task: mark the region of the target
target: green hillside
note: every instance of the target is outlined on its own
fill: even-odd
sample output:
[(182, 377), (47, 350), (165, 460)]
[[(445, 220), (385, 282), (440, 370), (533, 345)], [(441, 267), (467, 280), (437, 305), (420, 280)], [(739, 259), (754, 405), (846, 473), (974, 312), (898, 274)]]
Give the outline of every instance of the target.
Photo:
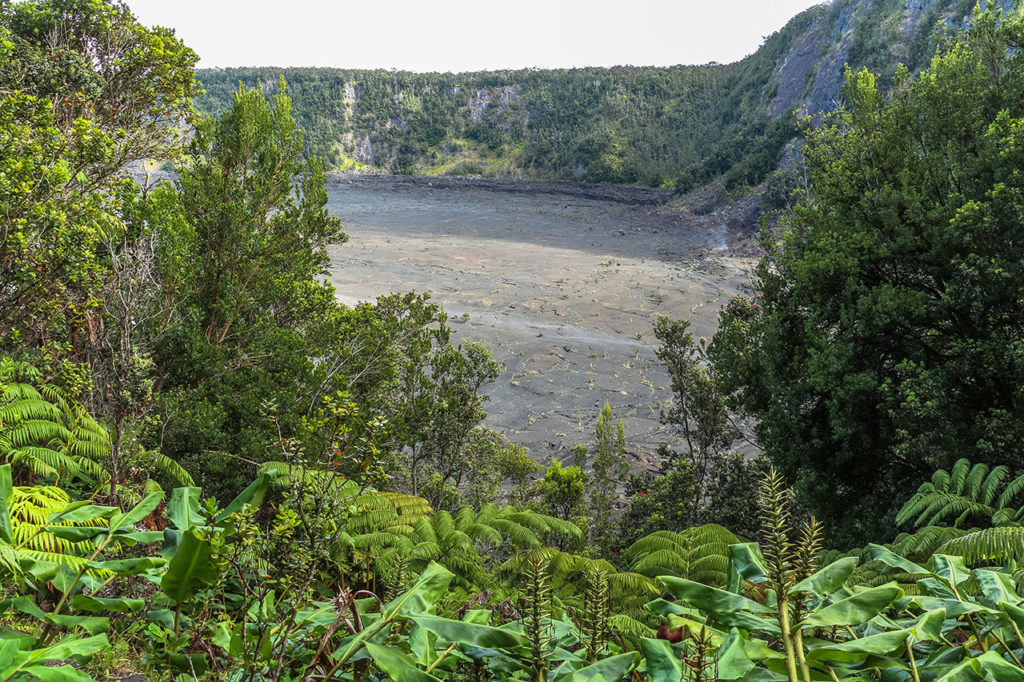
[(439, 174), (504, 176), (677, 187), (686, 190), (723, 176), (728, 188), (756, 184), (777, 167), (786, 143), (796, 135), (798, 116), (835, 108), (843, 78), (843, 65), (866, 66), (887, 78), (901, 62), (916, 70), (927, 63), (935, 49), (936, 21), (956, 27), (974, 4), (968, 0), (909, 2), (905, 0), (842, 0), (805, 11), (767, 39), (758, 51), (737, 63), (662, 68), (630, 67), (502, 71), (453, 74), (272, 67), (206, 70), (197, 73), (207, 92), (197, 103), (205, 113), (220, 114), (228, 108), (240, 83), (273, 92), (285, 78), (297, 121), (306, 133), (306, 152), (321, 158), (329, 170), (362, 169), (404, 174)]

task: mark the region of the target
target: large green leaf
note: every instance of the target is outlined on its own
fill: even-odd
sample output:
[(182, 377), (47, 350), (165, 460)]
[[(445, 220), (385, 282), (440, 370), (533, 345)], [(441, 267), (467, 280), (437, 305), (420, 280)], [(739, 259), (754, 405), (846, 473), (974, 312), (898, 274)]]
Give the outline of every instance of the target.
[(164, 533), (161, 531), (137, 531), (123, 528), (116, 532), (112, 533), (112, 537), (118, 542), (130, 546), (137, 544), (152, 544), (160, 541), (164, 539)]
[(145, 495), (138, 505), (126, 512), (112, 516), (109, 525), (111, 530), (115, 530), (132, 527), (146, 518), (158, 507), (163, 498), (163, 491), (151, 491)]
[[(4, 636), (0, 638), (0, 672), (14, 665), (15, 656), (22, 650), (22, 639), (12, 636)], [(26, 634), (25, 638), (29, 646), (34, 642), (34, 638)]]
[(679, 615), (694, 616), (698, 615), (695, 609), (684, 605), (658, 598), (645, 604), (644, 609), (657, 616), (665, 618), (669, 615)]
[(940, 641), (944, 622), (947, 617), (946, 612), (942, 609), (928, 611), (917, 618), (914, 625), (910, 627), (911, 633), (910, 642), (914, 643), (928, 641), (936, 642)]
[(145, 607), (145, 601), (141, 599), (117, 598), (102, 598), (84, 595), (85, 594), (76, 594), (72, 600), (71, 604), (74, 609), (81, 611), (87, 611), (91, 613), (100, 613), (106, 611), (116, 612), (119, 613), (129, 611), (139, 611)]
[(108, 632), (110, 626), (108, 618), (61, 614), (53, 614), (43, 611), (30, 596), (22, 596), (4, 603), (20, 612), (33, 617), (45, 623), (62, 628), (69, 628), (80, 627), (91, 635), (99, 635)]
[(65, 665), (53, 667), (42, 665), (35, 665), (24, 668), (21, 672), (31, 676), (41, 682), (95, 682), (94, 678), (82, 671), (78, 670), (70, 665)]
[(1000, 602), (999, 607), (1008, 618), (1014, 622), (1019, 629), (1024, 630), (1024, 609), (1014, 604), (1006, 602)]
[(229, 503), (227, 507), (216, 516), (215, 522), (220, 523), (226, 520), (233, 514), (239, 512), (247, 505), (257, 506), (261, 503), (263, 497), (273, 480), (272, 475), (277, 472), (268, 472), (262, 474)]
[(422, 627), (414, 627), (409, 631), (406, 642), (415, 663), (424, 667), (430, 664), (436, 657), (436, 651), (435, 644), (438, 638), (436, 634)]
[(56, 626), (64, 629), (80, 628), (91, 635), (98, 635), (107, 633), (110, 629), (110, 622), (108, 618), (103, 617), (60, 614), (56, 615), (48, 614), (46, 620)]
[(640, 640), (640, 649), (646, 661), (647, 672), (652, 682), (679, 682), (682, 677), (682, 669), (681, 658), (673, 650), (671, 645), (667, 640), (646, 638)]
[(985, 672), (991, 679), (1000, 682), (1024, 682), (1024, 669), (1006, 660), (991, 650), (974, 659), (981, 671)]
[(69, 638), (48, 647), (32, 651), (28, 658), (28, 663), (41, 663), (49, 661), (69, 659), (73, 656), (90, 656), (111, 646), (105, 634), (101, 634), (81, 639)]
[(193, 529), (182, 534), (181, 541), (161, 581), (161, 590), (175, 603), (183, 602), (217, 577), (218, 569), (212, 558), (212, 549), (208, 543), (198, 537)]
[(396, 682), (441, 682), (438, 678), (417, 668), (406, 655), (394, 648), (382, 646), (366, 641), (365, 648), (379, 668), (392, 680)]
[(844, 626), (860, 624), (872, 619), (880, 613), (895, 600), (903, 596), (903, 591), (894, 583), (887, 584), (861, 591), (849, 597), (818, 609), (812, 613), (800, 623), (798, 627), (819, 627)]
[(1004, 602), (1016, 603), (1021, 601), (1021, 597), (1017, 594), (1013, 578), (1006, 573), (983, 569), (978, 569), (974, 571), (984, 596), (993, 604)]
[(365, 624), (364, 630), (342, 641), (334, 653), (335, 657), (344, 661), (353, 660), (362, 653), (360, 649), (371, 638), (381, 634), (390, 626), (391, 621), (416, 615), (429, 615), (437, 601), (446, 594), (449, 585), (454, 575), (435, 562), (431, 562), (412, 587), (383, 607), (381, 614), (379, 627)]
[(101, 535), (106, 535), (110, 530), (103, 526), (70, 526), (50, 525), (45, 527), (46, 532), (59, 538), (67, 540), (73, 543), (81, 542), (90, 540)]
[(731, 631), (729, 636), (719, 649), (715, 657), (718, 673), (718, 678), (724, 680), (735, 680), (743, 678), (756, 666), (747, 654), (745, 643), (745, 638), (741, 636), (740, 631), (734, 627)]
[(1024, 682), (1024, 670), (1010, 663), (994, 652), (989, 651), (975, 658), (968, 658), (953, 667), (938, 678), (936, 682), (977, 682), (982, 681), (1005, 682)]
[(862, 654), (865, 658), (869, 655), (886, 655), (904, 647), (905, 642), (911, 634), (911, 630), (908, 628), (896, 631), (879, 633), (834, 644), (812, 648), (807, 653), (808, 660), (848, 661), (853, 660), (848, 654)]
[(743, 579), (757, 583), (768, 581), (768, 571), (761, 560), (759, 546), (755, 543), (737, 543), (728, 546), (728, 551), (730, 567)]
[(941, 609), (945, 611), (947, 618), (955, 618), (968, 613), (977, 613), (998, 614), (998, 611), (977, 603), (964, 600), (936, 598), (924, 595), (915, 595), (909, 598), (909, 605), (929, 611)]
[(909, 574), (922, 576), (931, 575), (931, 571), (912, 562), (898, 555), (886, 548), (873, 543), (868, 545), (868, 554), (873, 558)]
[(167, 504), (166, 517), (177, 530), (184, 531), (204, 522), (203, 516), (199, 513), (200, 505), (201, 488), (195, 487), (180, 487), (173, 490)]
[(103, 518), (111, 517), (119, 511), (118, 507), (97, 505), (84, 500), (71, 503), (61, 510), (49, 516), (50, 523), (62, 522), (76, 524), (85, 524)]
[(959, 585), (970, 577), (970, 571), (966, 566), (962, 557), (953, 555), (935, 554), (932, 557), (932, 564), (934, 567), (934, 573), (954, 586)]
[(968, 658), (958, 664), (951, 667), (936, 678), (936, 682), (986, 682), (985, 677), (981, 674), (977, 663), (974, 659)]
[(137, 558), (122, 559), (94, 562), (89, 563), (88, 568), (96, 570), (103, 570), (123, 576), (137, 575), (151, 568), (158, 567), (166, 564), (166, 559), (159, 557), (141, 557)]
[(508, 649), (527, 645), (526, 639), (508, 631), (485, 625), (447, 619), (435, 616), (418, 615), (411, 618), (417, 625), (436, 634), (449, 642), (463, 646), (468, 645), (482, 648), (499, 649)]
[(844, 557), (822, 568), (810, 576), (796, 584), (792, 589), (793, 592), (812, 593), (822, 596), (829, 596), (841, 588), (855, 569), (858, 563), (858, 559), (854, 557)]
[(382, 609), (383, 618), (387, 619), (424, 614), (429, 614), (437, 602), (447, 593), (448, 587), (455, 576), (437, 562), (431, 562), (411, 588), (388, 604)]
[(609, 657), (563, 675), (553, 678), (553, 682), (579, 682), (598, 681), (609, 682), (621, 680), (636, 666), (636, 654), (631, 652)]
[(697, 608), (716, 615), (733, 613), (741, 611), (752, 613), (772, 613), (773, 609), (742, 596), (723, 590), (685, 579), (668, 576), (662, 576), (657, 579), (665, 588), (669, 592)]

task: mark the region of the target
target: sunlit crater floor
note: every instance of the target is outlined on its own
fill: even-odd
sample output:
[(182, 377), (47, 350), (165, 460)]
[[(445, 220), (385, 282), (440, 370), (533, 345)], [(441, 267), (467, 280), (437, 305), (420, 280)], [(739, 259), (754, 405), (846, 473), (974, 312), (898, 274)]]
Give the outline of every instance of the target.
[(477, 189), (412, 186), (363, 181), (353, 184), (331, 182), (329, 208), (342, 218), (351, 241), (331, 248), (331, 277), (341, 301), (351, 304), (391, 292), (424, 291), (447, 310), (456, 341), (471, 339), (485, 343), (505, 368), (498, 380), (486, 388), (488, 417), (486, 424), (526, 447), (538, 462), (567, 458), (575, 443), (591, 443), (595, 420), (605, 400), (624, 421), (629, 449), (635, 465), (644, 465), (659, 443), (671, 440), (657, 419), (660, 406), (671, 397), (667, 374), (656, 359), (653, 326), (657, 315), (690, 318), (696, 336), (711, 336), (720, 305), (750, 282), (751, 260), (729, 256), (725, 227), (703, 220), (693, 225), (651, 207), (557, 195), (497, 192)]

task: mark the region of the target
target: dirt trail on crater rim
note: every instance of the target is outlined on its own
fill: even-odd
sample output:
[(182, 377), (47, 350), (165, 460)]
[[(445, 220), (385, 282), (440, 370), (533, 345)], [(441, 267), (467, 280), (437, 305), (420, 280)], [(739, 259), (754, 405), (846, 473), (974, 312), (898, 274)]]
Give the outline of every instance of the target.
[(548, 464), (552, 458), (567, 459), (576, 443), (590, 444), (597, 415), (606, 400), (625, 423), (628, 447), (635, 465), (644, 466), (658, 444), (670, 439), (658, 422), (658, 407), (670, 397), (667, 375), (655, 356), (654, 320), (658, 314), (676, 318), (690, 315), (695, 336), (711, 336), (719, 307), (733, 294), (746, 291), (754, 261), (731, 253), (736, 226), (715, 215), (685, 217), (645, 205), (554, 193), (549, 182), (532, 194), (527, 183), (489, 188), (484, 180), (470, 186), (426, 180), (333, 177), (329, 183), (330, 209), (342, 218), (351, 241), (331, 248), (331, 277), (341, 301), (351, 304), (391, 292), (426, 291), (446, 309), (456, 341), (471, 339), (485, 343), (505, 370), (487, 389), (487, 425), (526, 447), (534, 459)]

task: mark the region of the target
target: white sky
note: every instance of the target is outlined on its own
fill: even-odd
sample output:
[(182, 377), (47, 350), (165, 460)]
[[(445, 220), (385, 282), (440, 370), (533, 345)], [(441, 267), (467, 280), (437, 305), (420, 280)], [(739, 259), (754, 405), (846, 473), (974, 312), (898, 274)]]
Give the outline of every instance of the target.
[(734, 61), (756, 50), (766, 36), (782, 27), (792, 16), (822, 0), (473, 0), (126, 0), (143, 24), (168, 26), (201, 56), (200, 67), (231, 66), (320, 66), (397, 69), (417, 71), (459, 71), (533, 67), (696, 64)]

